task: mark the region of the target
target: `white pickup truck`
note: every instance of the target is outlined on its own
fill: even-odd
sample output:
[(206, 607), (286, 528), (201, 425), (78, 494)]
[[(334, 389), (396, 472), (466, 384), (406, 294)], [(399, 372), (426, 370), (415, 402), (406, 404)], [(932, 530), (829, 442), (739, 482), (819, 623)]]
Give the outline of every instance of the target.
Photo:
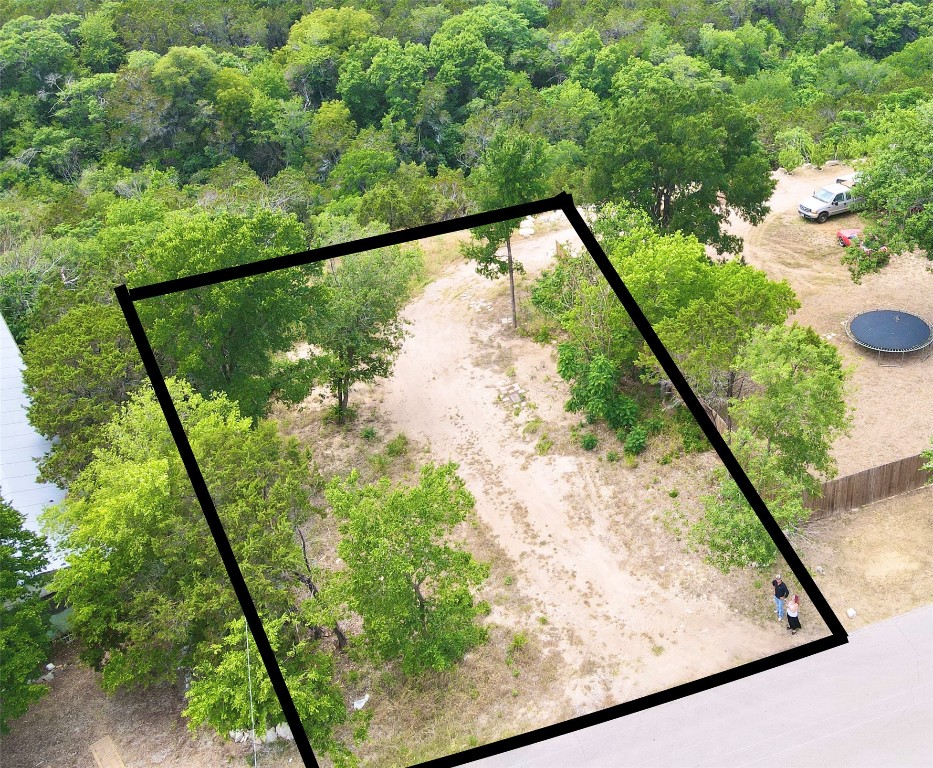
[(798, 207), (799, 214), (805, 218), (814, 219), (819, 223), (823, 223), (831, 216), (849, 211), (855, 203), (860, 202), (861, 198), (857, 196), (853, 189), (858, 180), (858, 174), (855, 173), (838, 178), (834, 184), (830, 184), (814, 191), (813, 195), (801, 201)]

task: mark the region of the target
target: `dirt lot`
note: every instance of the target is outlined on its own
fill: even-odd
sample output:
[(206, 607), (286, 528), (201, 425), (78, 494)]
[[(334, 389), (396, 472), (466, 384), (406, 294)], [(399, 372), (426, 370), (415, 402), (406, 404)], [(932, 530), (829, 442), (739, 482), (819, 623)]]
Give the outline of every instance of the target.
[[(567, 386), (555, 375), (553, 350), (515, 334), (508, 324), (507, 282), (485, 282), (468, 266), (454, 262), (407, 310), (413, 330), (391, 380), (354, 392), (359, 428), (372, 425), (379, 435), (374, 445), (363, 444), (356, 432), (336, 433), (313, 406), (282, 416), (288, 430), (315, 443), (321, 467), (366, 465), (395, 433), (407, 434), (411, 449), (390, 472), (403, 474), (423, 460), (456, 460), (477, 502), (476, 521), (458, 532), (493, 569), (482, 596), (492, 604), (490, 641), (453, 672), (424, 679), (416, 691), (388, 673), (362, 679), (359, 690), (371, 693), (374, 718), (365, 756), (369, 765), (405, 765), (597, 709), (814, 639), (827, 631), (803, 609), (804, 631), (792, 639), (770, 615), (767, 584), (747, 572), (722, 576), (685, 552), (679, 514), (694, 509), (716, 457), (692, 455), (662, 467), (663, 444), (656, 444), (633, 466), (605, 461), (614, 439), (603, 433), (596, 452), (584, 452), (566, 436), (578, 418), (562, 410)], [(854, 371), (855, 430), (835, 446), (842, 474), (925, 449), (933, 432), (933, 360), (889, 369), (851, 347), (840, 322), (862, 308), (891, 304), (930, 317), (933, 280), (924, 258), (900, 257), (883, 272), (854, 287), (840, 262), (834, 232), (854, 217), (818, 225), (800, 221), (794, 212), (798, 197), (845, 168), (782, 176), (768, 221), (747, 233), (746, 260), (793, 285), (803, 305), (796, 317), (836, 343)], [(68, 648), (50, 694), (18, 722), (3, 744), (5, 765), (90, 765), (89, 743), (110, 733), (129, 766), (206, 766), (248, 764), (249, 751), (210, 737), (190, 738), (180, 717), (181, 697), (170, 689), (107, 699), (96, 686), (95, 674), (75, 663)], [(925, 604), (933, 591), (932, 488), (812, 524), (795, 545), (833, 607), (849, 630)], [(556, 241), (571, 238), (572, 232), (561, 229), (516, 243), (516, 255), (533, 275), (548, 263)], [(262, 765), (279, 766), (299, 762), (293, 750), (263, 756)], [(535, 449), (545, 435), (554, 445), (541, 456)], [(519, 404), (509, 400), (512, 384), (523, 390)], [(848, 606), (858, 610), (854, 621), (844, 617)]]
[[(810, 570), (817, 584), (848, 632), (930, 603), (933, 598), (933, 485), (916, 491), (812, 522), (799, 539), (792, 542), (801, 558)], [(845, 612), (850, 608), (855, 608), (856, 616), (850, 620)]]
[(823, 170), (799, 169), (792, 175), (778, 173), (778, 187), (770, 203), (772, 212), (763, 224), (752, 229), (743, 224), (732, 228), (746, 238), (745, 259), (763, 270), (773, 279), (786, 279), (794, 289), (802, 305), (793, 319), (814, 329), (838, 347), (845, 365), (853, 369), (849, 401), (855, 410), (851, 435), (838, 440), (833, 451), (841, 476), (915, 454), (929, 447), (933, 428), (933, 359), (915, 355), (902, 366), (880, 366), (877, 355), (857, 347), (845, 334), (843, 321), (862, 311), (878, 308), (904, 309), (933, 321), (933, 262), (917, 254), (898, 255), (879, 273), (865, 276), (859, 286), (853, 283), (846, 267), (840, 263), (841, 249), (834, 236), (838, 229), (862, 226), (856, 214), (841, 214), (820, 225), (803, 219), (796, 212), (797, 203), (814, 189), (852, 170), (844, 165)]

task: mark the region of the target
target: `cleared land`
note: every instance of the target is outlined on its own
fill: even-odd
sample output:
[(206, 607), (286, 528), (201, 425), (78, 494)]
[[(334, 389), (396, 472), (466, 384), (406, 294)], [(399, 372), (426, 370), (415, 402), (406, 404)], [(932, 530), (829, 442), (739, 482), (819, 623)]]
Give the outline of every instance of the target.
[(772, 213), (755, 229), (741, 222), (732, 228), (745, 237), (745, 261), (764, 270), (773, 279), (787, 279), (803, 305), (792, 318), (813, 328), (840, 350), (844, 364), (853, 369), (849, 401), (855, 410), (851, 435), (837, 440), (833, 451), (841, 476), (918, 453), (929, 447), (933, 428), (933, 356), (924, 361), (921, 354), (910, 357), (903, 366), (890, 367), (879, 365), (877, 355), (857, 347), (846, 337), (843, 321), (862, 311), (877, 308), (901, 309), (920, 315), (933, 323), (933, 262), (918, 254), (897, 255), (880, 273), (864, 276), (859, 286), (853, 283), (846, 267), (839, 262), (842, 250), (834, 236), (840, 228), (860, 227), (863, 223), (856, 214), (841, 214), (820, 225), (803, 219), (796, 212), (798, 202), (813, 190), (852, 170), (845, 165), (820, 170), (800, 168), (791, 175), (777, 174), (778, 187), (770, 202)]
[[(514, 334), (501, 319), (509, 316), (506, 280), (491, 284), (454, 259), (407, 309), (413, 330), (391, 381), (354, 392), (358, 430), (371, 425), (379, 436), (371, 443), (324, 422), (313, 402), (302, 410), (278, 414), (287, 430), (316, 445), (316, 457), (325, 473), (359, 466), (372, 473), (389, 440), (400, 431), (411, 440), (407, 453), (380, 466), (401, 480), (423, 461), (455, 459), (477, 500), (477, 519), (457, 533), (494, 569), (482, 595), (492, 604), (490, 644), (473, 652), (455, 672), (424, 679), (415, 690), (390, 675), (361, 680), (358, 690), (372, 692), (372, 738), (364, 752), (372, 765), (402, 765), (579, 714), (780, 650), (792, 642), (770, 613), (767, 581), (749, 586), (748, 572), (724, 577), (684, 552), (681, 516), (706, 489), (703, 479), (716, 460), (711, 454), (684, 457), (665, 467), (657, 462), (668, 446), (656, 443), (635, 467), (604, 460), (615, 438), (603, 433), (598, 451), (585, 453), (568, 438), (577, 417), (562, 410), (567, 387), (554, 373), (553, 349)], [(799, 220), (795, 203), (807, 192), (848, 169), (781, 175), (769, 218), (756, 229), (745, 228), (747, 261), (792, 284), (803, 305), (796, 318), (834, 341), (854, 371), (855, 430), (834, 448), (843, 474), (925, 449), (933, 432), (933, 359), (896, 368), (879, 368), (873, 356), (852, 347), (840, 322), (863, 308), (891, 304), (930, 317), (933, 278), (923, 257), (900, 256), (883, 272), (853, 286), (833, 236), (840, 226), (856, 226), (852, 214), (818, 225)], [(163, 688), (109, 699), (97, 689), (96, 674), (75, 663), (71, 649), (64, 649), (55, 662), (65, 662), (48, 696), (17, 722), (4, 743), (4, 757), (17, 766), (82, 766), (90, 763), (89, 744), (110, 734), (128, 765), (195, 767), (242, 763), (248, 751), (210, 736), (191, 739), (180, 716), (180, 692)], [(795, 544), (823, 591), (849, 630), (930, 601), (933, 488), (814, 523)], [(556, 242), (572, 238), (565, 228), (519, 242), (515, 253), (533, 275), (548, 264)], [(826, 632), (803, 606), (804, 631), (792, 640), (803, 643)], [(293, 747), (263, 756), (263, 766), (298, 764)], [(525, 391), (522, 403), (512, 403), (505, 387), (515, 384)], [(544, 456), (534, 450), (545, 433), (555, 443)], [(859, 611), (854, 621), (844, 617), (848, 606)]]

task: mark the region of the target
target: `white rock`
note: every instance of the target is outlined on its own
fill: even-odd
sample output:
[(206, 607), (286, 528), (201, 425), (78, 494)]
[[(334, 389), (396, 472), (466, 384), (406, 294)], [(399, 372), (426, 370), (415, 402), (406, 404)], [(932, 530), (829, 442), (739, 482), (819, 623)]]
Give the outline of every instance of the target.
[(815, 569), (817, 573), (821, 574), (821, 575), (825, 573), (824, 569), (820, 566), (816, 566)]
[(847, 615), (850, 619), (855, 617), (856, 615), (856, 610), (852, 608), (848, 608), (850, 609), (847, 609)]
[(291, 730), (289, 725), (287, 723), (283, 723), (275, 726), (275, 731), (279, 738), (290, 741), (295, 740)]
[(48, 663), (45, 667), (47, 671), (51, 671), (55, 669), (55, 664), (53, 663)]
[(278, 738), (276, 732), (276, 728), (268, 728), (263, 740), (266, 743), (273, 743)]

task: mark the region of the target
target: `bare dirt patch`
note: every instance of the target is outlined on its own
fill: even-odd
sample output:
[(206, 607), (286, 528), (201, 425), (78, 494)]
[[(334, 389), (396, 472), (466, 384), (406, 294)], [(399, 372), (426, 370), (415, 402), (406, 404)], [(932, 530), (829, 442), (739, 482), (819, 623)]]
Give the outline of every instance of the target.
[[(802, 540), (794, 542), (796, 550), (810, 570), (817, 584), (848, 631), (881, 621), (929, 603), (933, 594), (933, 485), (903, 495), (871, 504), (855, 510), (826, 517), (808, 525)], [(857, 616), (850, 619), (845, 612), (854, 607)]]
[(791, 320), (810, 326), (838, 348), (845, 365), (853, 369), (848, 401), (855, 411), (851, 435), (837, 440), (833, 450), (841, 476), (918, 453), (928, 447), (933, 430), (933, 357), (923, 360), (921, 355), (909, 356), (903, 366), (889, 367), (880, 365), (877, 355), (857, 347), (845, 334), (843, 323), (858, 312), (878, 308), (904, 309), (933, 321), (933, 262), (916, 253), (892, 257), (891, 263), (876, 274), (866, 275), (859, 286), (853, 283), (846, 267), (840, 263), (841, 249), (835, 237), (838, 229), (863, 226), (856, 214), (841, 214), (821, 224), (805, 220), (796, 213), (797, 203), (816, 188), (852, 170), (843, 165), (822, 170), (798, 169), (793, 175), (777, 174), (778, 186), (770, 204), (773, 212), (755, 229), (734, 221), (732, 228), (745, 237), (745, 261), (764, 270), (773, 279), (786, 279), (795, 291), (802, 305)]
[[(177, 689), (168, 686), (107, 696), (99, 687), (99, 675), (79, 662), (75, 645), (60, 645), (51, 660), (58, 666), (48, 694), (13, 724), (11, 733), (2, 738), (3, 765), (12, 768), (86, 768), (94, 763), (90, 748), (92, 743), (107, 735), (111, 737), (126, 765), (135, 768), (158, 766), (162, 768), (202, 768), (246, 765), (252, 748), (223, 741), (211, 733), (192, 735), (180, 713), (184, 705), (183, 696)], [(262, 753), (262, 765), (277, 768), (302, 764), (293, 745), (284, 745)]]

